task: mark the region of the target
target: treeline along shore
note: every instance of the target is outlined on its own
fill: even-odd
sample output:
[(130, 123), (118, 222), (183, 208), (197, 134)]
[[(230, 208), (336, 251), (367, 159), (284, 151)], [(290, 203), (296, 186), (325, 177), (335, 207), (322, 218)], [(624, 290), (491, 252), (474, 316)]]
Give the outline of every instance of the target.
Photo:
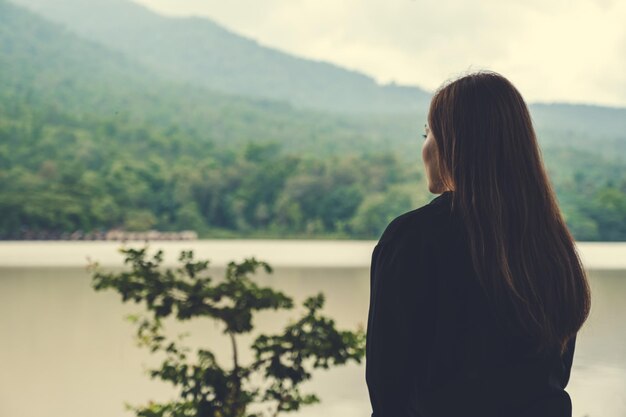
[(159, 231), (155, 230), (143, 231), (129, 231), (114, 229), (113, 230), (84, 232), (82, 231), (66, 232), (44, 231), (46, 230), (34, 231), (24, 231), (9, 240), (34, 240), (89, 241), (168, 241), (182, 241), (197, 240), (198, 236), (197, 232), (189, 230), (179, 231)]

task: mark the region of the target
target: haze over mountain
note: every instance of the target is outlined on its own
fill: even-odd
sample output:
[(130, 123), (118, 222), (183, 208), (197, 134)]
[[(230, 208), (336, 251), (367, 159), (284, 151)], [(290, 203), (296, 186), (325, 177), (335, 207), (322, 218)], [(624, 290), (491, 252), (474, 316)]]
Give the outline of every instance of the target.
[(298, 106), (324, 110), (355, 112), (379, 112), (390, 113), (423, 111), (429, 97), (428, 93), (419, 88), (394, 85), (378, 85), (373, 78), (361, 73), (340, 68), (332, 64), (303, 59), (260, 45), (256, 41), (234, 34), (207, 18), (174, 18), (162, 16), (132, 2), (123, 0), (20, 0), (15, 3), (24, 5), (52, 20), (61, 23), (85, 38), (96, 41), (108, 47), (124, 52), (165, 76), (181, 81), (187, 81), (219, 91), (242, 95), (284, 100)]
[(403, 132), (411, 131), (410, 118), (389, 116), (395, 123), (381, 122), (374, 117), (358, 118), (295, 109), (283, 102), (226, 95), (193, 85), (164, 78), (129, 56), (87, 40), (12, 3), (0, 0), (0, 107), (3, 111), (0, 118), (10, 116), (16, 121), (23, 119), (30, 120), (33, 113), (55, 113), (65, 118), (107, 120), (124, 125), (149, 126), (150, 129), (177, 130), (204, 143), (228, 144), (233, 146), (250, 141), (275, 141), (290, 149), (316, 149), (321, 154), (346, 149), (376, 149), (385, 145), (390, 138), (403, 138)]
[[(255, 41), (238, 35), (205, 18), (178, 18), (162, 16), (128, 0), (13, 0), (56, 22), (60, 23), (81, 36), (123, 53), (141, 63), (161, 76), (237, 95), (283, 100), (299, 107), (352, 113), (371, 112), (382, 114), (414, 114), (418, 120), (426, 114), (430, 93), (417, 87), (405, 86), (380, 86), (370, 77), (361, 73), (346, 70), (329, 63), (306, 60), (260, 45)], [(609, 138), (624, 138), (626, 130), (626, 109), (558, 103), (532, 103), (531, 110), (538, 129), (544, 131), (576, 132)]]

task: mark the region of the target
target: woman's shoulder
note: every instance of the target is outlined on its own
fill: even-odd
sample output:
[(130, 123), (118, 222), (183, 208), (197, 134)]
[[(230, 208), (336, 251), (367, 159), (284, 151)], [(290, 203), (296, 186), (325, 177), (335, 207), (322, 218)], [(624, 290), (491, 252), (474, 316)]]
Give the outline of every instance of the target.
[(439, 236), (447, 231), (450, 221), (450, 208), (451, 192), (447, 191), (430, 201), (430, 203), (402, 214), (397, 217), (390, 222), (382, 234), (379, 240), (378, 244), (388, 244), (396, 242), (404, 242), (422, 238), (431, 238), (435, 236)]

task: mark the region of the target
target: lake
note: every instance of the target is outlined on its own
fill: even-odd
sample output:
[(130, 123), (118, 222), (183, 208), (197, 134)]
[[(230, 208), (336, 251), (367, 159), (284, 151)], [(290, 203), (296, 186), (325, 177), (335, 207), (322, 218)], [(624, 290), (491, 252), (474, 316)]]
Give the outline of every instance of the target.
[[(135, 415), (124, 408), (124, 403), (137, 405), (170, 399), (175, 392), (168, 386), (148, 378), (145, 368), (156, 364), (155, 358), (134, 343), (134, 326), (124, 319), (125, 315), (142, 311), (139, 306), (122, 304), (117, 292), (94, 292), (85, 266), (88, 258), (99, 261), (104, 268), (121, 266), (122, 256), (115, 252), (121, 245), (115, 242), (0, 242), (0, 332), (0, 417), (110, 417)], [(268, 261), (275, 269), (273, 274), (260, 274), (255, 278), (259, 283), (275, 287), (294, 297), (298, 307), (294, 311), (260, 313), (255, 321), (256, 329), (252, 334), (239, 337), (240, 361), (245, 362), (252, 357), (246, 348), (259, 332), (275, 333), (302, 313), (301, 300), (322, 290), (327, 297), (323, 313), (334, 318), (339, 329), (353, 329), (366, 325), (369, 296), (369, 260), (375, 241), (235, 241), (151, 242), (150, 247), (165, 249), (167, 265), (172, 265), (180, 249), (193, 249), (199, 259), (211, 259), (215, 278), (220, 277), (226, 262), (252, 256)], [(592, 291), (592, 309), (590, 317), (578, 336), (570, 383), (567, 389), (572, 398), (575, 417), (626, 417), (626, 243), (582, 243), (577, 246), (589, 274)], [(316, 393), (322, 400), (321, 404), (306, 406), (293, 416), (364, 417), (371, 413), (365, 381), (364, 364), (351, 364), (314, 372), (313, 379), (302, 385), (302, 393)], [(214, 321), (207, 320), (184, 326), (176, 324), (167, 327), (172, 335), (186, 329), (192, 333), (188, 343), (210, 347), (224, 366), (231, 367), (230, 344)], [(142, 247), (141, 242), (132, 242), (131, 247)]]

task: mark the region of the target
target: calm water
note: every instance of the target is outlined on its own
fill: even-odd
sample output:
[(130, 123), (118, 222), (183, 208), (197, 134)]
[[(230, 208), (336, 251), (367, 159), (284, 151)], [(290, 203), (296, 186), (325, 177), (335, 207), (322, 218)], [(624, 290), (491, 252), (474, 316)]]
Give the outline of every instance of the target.
[[(122, 304), (117, 294), (112, 292), (94, 292), (84, 267), (86, 253), (108, 265), (119, 264), (121, 259), (113, 250), (119, 245), (96, 243), (0, 243), (0, 392), (0, 417), (98, 417), (133, 416), (132, 412), (125, 410), (124, 403), (139, 405), (151, 400), (162, 401), (175, 395), (170, 387), (147, 377), (143, 369), (157, 362), (146, 351), (134, 345), (134, 327), (122, 318), (127, 314), (141, 312), (139, 306)], [(591, 264), (590, 277), (593, 294), (593, 305), (591, 317), (579, 335), (568, 392), (572, 395), (575, 417), (626, 417), (626, 268), (595, 270), (603, 265), (614, 266), (626, 258), (625, 245), (608, 245), (606, 251), (595, 245), (583, 257), (586, 265)], [(366, 324), (369, 295), (368, 266), (372, 242), (324, 242), (276, 243), (262, 250), (249, 243), (221, 245), (223, 252), (209, 250), (201, 243), (169, 243), (165, 245), (172, 254), (181, 247), (195, 247), (199, 256), (218, 260), (237, 259), (255, 253), (261, 253), (277, 267), (274, 274), (257, 276), (260, 283), (274, 286), (290, 294), (299, 303), (307, 296), (323, 290), (327, 298), (324, 312), (336, 320), (338, 327), (354, 329)], [(306, 407), (295, 416), (360, 417), (369, 416), (370, 408), (364, 376), (364, 365), (352, 364), (314, 373), (313, 379), (302, 386), (302, 393), (315, 392), (322, 400), (321, 404)], [(185, 327), (168, 327), (173, 334), (183, 329), (192, 331), (191, 344), (202, 344), (214, 350), (220, 363), (227, 367), (231, 366), (230, 345), (214, 322), (207, 320)], [(256, 317), (257, 332), (239, 338), (241, 361), (252, 359), (246, 349), (258, 332), (277, 332), (292, 318), (297, 318), (302, 309), (289, 312), (263, 312)], [(293, 247), (299, 244), (308, 246), (305, 256)], [(593, 256), (594, 251), (602, 256), (613, 253), (608, 262)], [(303, 256), (316, 262), (302, 262)], [(214, 276), (220, 277), (220, 270), (216, 268)], [(295, 267), (298, 262), (307, 267)]]

